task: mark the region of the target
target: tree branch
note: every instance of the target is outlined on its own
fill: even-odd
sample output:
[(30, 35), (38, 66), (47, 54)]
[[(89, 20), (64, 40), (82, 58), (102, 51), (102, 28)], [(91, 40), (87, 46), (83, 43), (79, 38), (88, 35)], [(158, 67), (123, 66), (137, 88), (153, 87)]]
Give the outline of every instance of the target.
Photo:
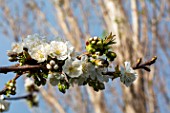
[(5, 97), (4, 100), (14, 100), (27, 99), (33, 96), (33, 94), (31, 93), (28, 94), (23, 96), (13, 97)]
[(0, 67), (0, 73), (6, 73), (16, 71), (28, 71), (35, 70), (39, 69), (46, 70), (46, 67), (42, 65), (27, 65), (19, 66), (16, 64), (17, 65), (3, 67)]

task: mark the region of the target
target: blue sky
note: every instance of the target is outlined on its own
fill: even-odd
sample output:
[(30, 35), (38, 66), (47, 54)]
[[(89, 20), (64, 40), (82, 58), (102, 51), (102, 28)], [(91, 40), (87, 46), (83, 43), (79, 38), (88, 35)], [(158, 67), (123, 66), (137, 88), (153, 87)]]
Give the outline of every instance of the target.
[[(3, 21), (1, 17), (2, 11), (0, 8), (0, 26), (3, 25), (5, 29), (9, 32), (9, 36), (4, 36), (3, 31), (0, 27), (0, 66), (5, 66), (13, 64), (9, 62), (6, 53), (6, 51), (11, 49), (11, 45), (14, 41), (12, 33), (10, 30), (10, 29), (5, 22), (3, 23), (4, 19)], [(99, 19), (94, 17), (95, 13), (95, 11), (91, 11), (91, 15), (90, 13), (91, 18), (88, 20), (89, 24), (91, 24), (89, 29), (90, 31), (90, 35), (93, 36), (101, 36), (103, 32), (103, 30), (104, 29), (100, 28), (100, 24), (101, 24)], [(10, 109), (8, 113), (20, 113), (22, 110), (22, 113), (30, 113), (30, 110), (27, 105), (25, 101), (26, 100), (20, 100), (18, 101), (12, 101), (11, 104)], [(44, 6), (41, 8), (43, 12), (45, 12), (48, 21), (60, 32), (60, 30), (56, 22), (56, 20), (54, 17), (53, 9), (48, 1), (44, 1)], [(160, 76), (161, 75), (165, 73), (166, 80), (165, 80), (167, 84), (167, 88), (170, 89), (170, 77), (166, 75), (170, 74), (170, 70), (168, 70), (170, 67), (170, 66), (167, 62), (169, 61), (165, 58), (165, 56), (161, 49), (158, 53), (158, 55), (164, 59), (162, 62), (160, 61), (157, 63), (162, 66), (162, 63), (165, 67), (164, 72), (160, 72)], [(23, 6), (22, 2), (19, 2), (19, 0), (12, 0), (14, 1), (10, 1), (8, 4), (12, 10), (12, 14), (15, 18), (16, 15), (14, 14), (22, 15)], [(0, 88), (2, 89), (5, 83), (6, 82), (12, 78), (13, 78), (14, 74), (12, 73), (8, 73), (10, 74), (0, 74)], [(26, 94), (26, 93), (23, 86), (24, 82), (21, 77), (20, 79), (19, 77), (17, 84), (18, 88), (17, 91), (17, 95), (22, 95)], [(40, 110), (39, 108), (35, 109), (34, 110), (39, 113), (45, 113), (50, 112), (50, 109), (46, 106), (40, 96)], [(161, 107), (161, 112), (166, 112), (166, 109), (168, 108), (164, 108), (164, 106), (160, 106), (162, 105), (165, 104), (163, 98), (162, 100), (162, 95), (158, 93), (157, 97), (158, 97), (159, 106)], [(110, 105), (109, 100), (111, 95), (108, 92), (106, 95), (106, 100), (108, 100), (108, 104), (115, 112), (119, 112), (119, 109), (115, 109), (118, 107), (116, 106)], [(37, 24), (34, 25), (27, 29), (33, 29), (33, 33), (39, 33), (43, 36), (43, 32), (38, 31), (36, 27)], [(81, 13), (78, 7), (74, 7), (73, 5), (74, 9), (74, 15), (78, 18)], [(107, 87), (109, 87), (109, 85), (115, 85), (113, 86), (118, 87), (117, 85), (119, 81), (120, 80), (116, 80), (114, 83), (111, 82), (106, 86), (106, 91), (110, 90)], [(30, 13), (29, 19), (30, 23), (34, 21), (34, 19), (32, 15)], [(82, 29), (82, 23), (83, 23), (82, 19), (79, 19), (78, 22)], [(90, 4), (85, 7), (86, 9), (84, 10), (88, 10), (89, 7), (91, 7)], [(121, 95), (121, 89), (119, 88), (117, 88), (117, 93), (118, 91)], [(65, 110), (71, 113), (72, 110), (70, 108)], [(50, 34), (44, 34), (47, 35), (51, 38), (54, 36)], [(170, 29), (170, 21), (169, 23), (166, 23)], [(18, 24), (19, 26), (17, 27), (25, 25), (22, 23), (21, 25), (20, 23)], [(159, 92), (158, 88), (154, 90), (157, 92)], [(40, 2), (37, 2), (39, 6), (41, 6)], [(150, 41), (152, 41), (151, 34), (150, 37)], [(128, 7), (128, 4), (126, 4), (127, 6), (125, 7)], [(20, 36), (20, 31), (18, 33)], [(62, 33), (60, 35), (62, 38)], [(170, 51), (169, 49), (169, 53), (170, 55)], [(20, 0), (23, 1), (24, 3), (24, 0)], [(61, 96), (64, 97), (64, 95)], [(39, 0), (42, 1), (44, 0)], [(114, 101), (114, 96), (113, 99)]]

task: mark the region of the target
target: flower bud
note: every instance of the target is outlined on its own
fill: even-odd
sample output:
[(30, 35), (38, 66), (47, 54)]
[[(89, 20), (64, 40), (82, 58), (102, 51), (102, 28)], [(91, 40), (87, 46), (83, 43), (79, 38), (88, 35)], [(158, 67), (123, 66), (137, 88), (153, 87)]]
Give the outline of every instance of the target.
[(60, 92), (65, 93), (66, 88), (65, 88), (64, 84), (58, 83), (58, 88)]
[(53, 66), (57, 63), (53, 60), (51, 60), (50, 63), (51, 66)]
[(103, 53), (99, 51), (98, 51), (94, 53), (97, 55), (100, 56), (104, 55), (103, 54)]
[(96, 44), (96, 41), (91, 41), (91, 44), (94, 44), (92, 45)]
[(86, 50), (90, 53), (94, 53), (96, 51), (92, 46), (90, 43), (87, 47), (86, 45)]
[(99, 89), (101, 90), (105, 89), (105, 87), (103, 83), (99, 83)]
[(49, 81), (52, 86), (56, 86), (58, 84), (58, 80), (53, 76), (54, 77), (49, 78)]
[(102, 46), (103, 45), (101, 40), (99, 40), (96, 45), (98, 46)]
[(16, 57), (9, 57), (8, 60), (12, 62), (14, 62), (18, 60)]
[(96, 41), (98, 40), (98, 37), (96, 36), (92, 38)]
[(107, 60), (101, 59), (94, 59), (93, 61), (92, 59), (92, 64), (93, 62), (96, 66), (101, 67), (108, 67), (109, 64)]
[(56, 65), (55, 64), (53, 68), (55, 69), (53, 70), (57, 70), (59, 68), (57, 64)]
[(96, 50), (92, 48), (92, 49), (89, 50), (90, 53), (95, 53)]
[(47, 69), (51, 70), (52, 68), (50, 64), (47, 64), (46, 67)]
[(93, 39), (94, 38), (89, 38), (89, 42), (91, 42)]
[(7, 54), (9, 57), (17, 57), (18, 53), (16, 52), (8, 51)]
[(106, 53), (107, 58), (111, 61), (113, 61), (116, 57), (117, 56), (115, 52), (109, 51)]

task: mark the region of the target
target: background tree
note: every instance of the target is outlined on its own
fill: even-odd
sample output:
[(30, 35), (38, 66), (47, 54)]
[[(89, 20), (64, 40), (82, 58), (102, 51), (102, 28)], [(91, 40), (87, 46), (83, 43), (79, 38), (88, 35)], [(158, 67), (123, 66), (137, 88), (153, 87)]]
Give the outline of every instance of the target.
[(0, 0), (0, 22), (1, 36), (13, 38), (18, 41), (30, 34), (37, 33), (50, 37), (57, 36), (67, 39), (73, 44), (78, 51), (84, 51), (85, 44), (84, 42), (91, 36), (104, 36), (110, 32), (116, 35), (117, 44), (112, 48), (117, 54), (118, 58), (114, 63), (123, 64), (124, 60), (129, 60), (134, 63), (139, 58), (145, 58), (147, 59), (155, 55), (159, 58), (156, 66), (152, 68), (150, 74), (139, 70), (138, 74), (140, 75), (133, 86), (127, 88), (116, 81), (107, 83), (105, 91), (94, 92), (90, 87), (73, 87), (64, 95), (58, 92), (55, 88), (48, 85), (44, 88), (40, 88), (40, 92), (45, 102), (50, 107), (52, 112), (58, 112), (62, 113), (69, 112), (84, 112), (82, 113), (91, 112), (101, 113), (122, 112), (129, 112), (133, 113), (140, 112), (144, 113), (157, 112), (168, 112), (169, 110), (168, 106), (170, 105), (168, 91), (169, 93), (169, 79), (168, 72), (169, 74), (170, 53), (169, 48), (170, 36), (170, 25), (169, 21), (170, 11), (170, 0), (93, 0), (50, 0), (46, 1), (32, 0), (28, 1), (22, 0), (16, 1), (18, 0), (8, 1)]

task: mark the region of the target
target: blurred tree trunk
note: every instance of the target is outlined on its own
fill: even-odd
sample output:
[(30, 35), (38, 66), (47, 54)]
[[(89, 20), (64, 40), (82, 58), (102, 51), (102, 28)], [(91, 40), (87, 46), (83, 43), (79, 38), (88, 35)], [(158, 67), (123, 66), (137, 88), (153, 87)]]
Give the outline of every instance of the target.
[[(139, 34), (139, 17), (137, 5), (137, 0), (131, 0), (131, 7), (132, 25), (130, 28), (128, 21), (128, 19), (124, 12), (125, 12), (122, 5), (121, 0), (120, 1), (108, 0), (101, 0), (101, 7), (103, 11), (103, 15), (104, 15), (106, 11), (107, 13), (104, 18), (107, 24), (108, 23), (106, 27), (109, 31), (113, 31), (117, 36), (121, 42), (117, 47), (119, 52), (122, 51), (120, 56), (117, 57), (123, 56), (122, 57), (118, 62), (122, 62), (128, 59), (132, 61), (130, 62), (134, 62), (139, 58), (144, 57), (144, 54), (142, 54), (145, 50), (139, 42), (140, 39)], [(154, 68), (152, 68), (152, 71), (149, 77), (149, 79), (147, 79), (148, 73), (144, 73), (141, 71), (138, 72), (139, 76), (136, 82), (132, 86), (127, 88), (124, 86), (122, 86), (123, 92), (123, 102), (124, 100), (123, 112), (128, 113), (147, 113), (145, 112), (153, 113), (155, 112), (157, 104), (155, 96), (153, 89), (153, 84), (147, 84), (148, 82), (152, 82), (154, 73)], [(146, 29), (146, 23), (142, 23), (142, 25), (144, 24), (143, 30)], [(148, 38), (145, 37), (143, 40), (146, 43)], [(142, 35), (146, 36), (146, 32)], [(154, 34), (157, 31), (153, 31)], [(140, 1), (143, 2), (145, 1)], [(110, 19), (105, 19), (108, 18)], [(123, 47), (126, 46), (128, 47)], [(157, 52), (152, 52), (155, 53)], [(149, 105), (148, 107), (146, 106)]]

